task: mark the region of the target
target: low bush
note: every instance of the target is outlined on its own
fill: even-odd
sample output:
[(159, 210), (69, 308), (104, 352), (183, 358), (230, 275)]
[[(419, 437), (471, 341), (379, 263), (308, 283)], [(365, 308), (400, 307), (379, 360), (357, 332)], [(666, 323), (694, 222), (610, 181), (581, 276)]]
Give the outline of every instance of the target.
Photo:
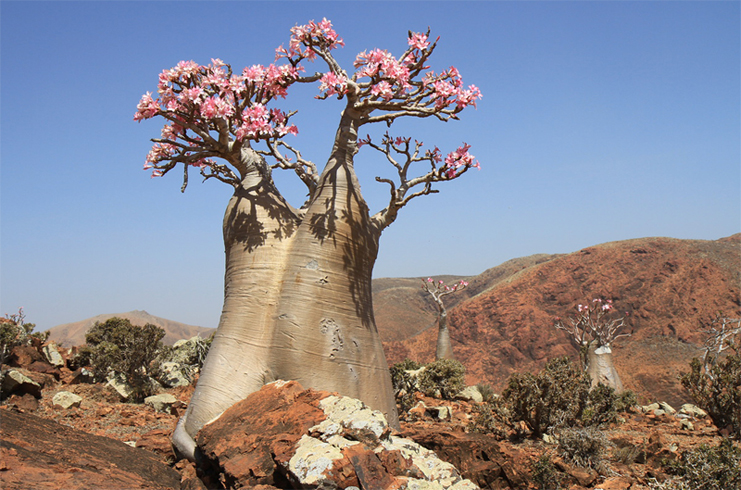
[(411, 375), (406, 371), (412, 371), (420, 369), (422, 365), (410, 359), (405, 360), (392, 366), (390, 372), (395, 396), (401, 412), (406, 412), (413, 406), (414, 400), (414, 394), (417, 388), (417, 378)]
[(80, 365), (90, 364), (95, 379), (103, 381), (113, 374), (122, 376), (132, 389), (131, 401), (139, 401), (153, 393), (154, 389), (150, 376), (156, 376), (158, 369), (158, 356), (162, 347), (161, 341), (165, 334), (163, 329), (152, 324), (141, 326), (132, 325), (129, 320), (114, 317), (103, 323), (98, 322), (86, 333), (86, 345), (80, 351)]
[(5, 319), (0, 322), (0, 385), (4, 378), (4, 371), (2, 371), (2, 365), (6, 363), (7, 359), (13, 348), (18, 346), (29, 345), (35, 340), (41, 345), (49, 338), (49, 331), (38, 333), (33, 333), (36, 324), (25, 322), (25, 315), (21, 307), (17, 314), (5, 315)]
[(525, 422), (536, 438), (545, 433), (552, 433), (562, 428), (600, 426), (618, 421), (618, 413), (634, 405), (636, 396), (631, 392), (617, 395), (612, 388), (600, 384), (590, 390), (591, 382), (589, 376), (577, 366), (566, 356), (550, 360), (539, 374), (516, 373), (511, 376), (500, 400), (507, 408), (499, 413), (507, 413), (510, 418), (510, 423)]
[(558, 432), (558, 446), (563, 458), (572, 462), (579, 467), (598, 469), (603, 465), (603, 458), (606, 453), (610, 443), (602, 432), (594, 426), (590, 427), (578, 428), (567, 428), (563, 429)]
[(737, 349), (733, 354), (726, 355), (722, 360), (711, 365), (704, 364), (701, 360), (696, 358), (691, 361), (689, 373), (685, 373), (680, 379), (682, 385), (688, 392), (697, 406), (705, 410), (719, 429), (730, 428), (734, 437), (741, 438), (741, 357)]
[(678, 488), (684, 488), (710, 490), (724, 490), (741, 488), (741, 448), (735, 446), (730, 439), (723, 439), (717, 447), (711, 447), (704, 444), (693, 450), (682, 453), (679, 459), (666, 464), (667, 472), (676, 476)]
[(489, 403), (495, 400), (497, 396), (493, 388), (488, 384), (480, 383), (476, 385), (477, 389), (482, 396), (484, 402)]
[(419, 376), (419, 390), (429, 396), (440, 396), (442, 399), (451, 400), (461, 391), (465, 388), (465, 368), (459, 361), (443, 358), (426, 365), (425, 368)]
[(570, 427), (578, 424), (587, 405), (590, 383), (589, 377), (572, 363), (567, 356), (551, 360), (539, 374), (525, 373), (515, 373), (509, 378), (507, 386), (502, 393), (502, 398), (508, 409), (513, 422), (524, 421), (536, 437), (562, 427)]
[(532, 472), (532, 480), (540, 490), (557, 490), (561, 488), (560, 483), (560, 476), (555, 466), (547, 454), (543, 454), (538, 460), (534, 461), (531, 468)]

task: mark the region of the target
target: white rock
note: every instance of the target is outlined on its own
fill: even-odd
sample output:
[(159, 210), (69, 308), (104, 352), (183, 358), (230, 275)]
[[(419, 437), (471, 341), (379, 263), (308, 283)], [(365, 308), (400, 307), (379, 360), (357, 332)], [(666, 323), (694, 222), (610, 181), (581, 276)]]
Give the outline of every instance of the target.
[(191, 367), (177, 362), (165, 362), (160, 365), (163, 373), (160, 378), (164, 385), (171, 388), (176, 387), (189, 386), (192, 381), (188, 375), (182, 371), (186, 370), (190, 373)]
[(700, 408), (692, 404), (684, 404), (680, 409), (680, 413), (688, 415), (694, 417), (699, 418), (703, 418), (707, 417), (707, 412)]
[(439, 482), (431, 482), (431, 481), (409, 478), (407, 482), (406, 490), (446, 490)]
[(177, 402), (177, 398), (170, 394), (165, 393), (162, 394), (151, 396), (144, 399), (144, 404), (152, 407), (155, 411), (160, 412), (170, 413), (170, 409), (173, 404)]
[(42, 349), (44, 356), (48, 362), (52, 365), (56, 367), (65, 367), (65, 362), (57, 347), (56, 343), (52, 343), (45, 345)]
[(653, 403), (651, 404), (646, 406), (642, 406), (641, 408), (644, 413), (652, 412), (656, 410), (660, 409), (660, 405), (657, 403)]
[(660, 402), (660, 405), (659, 403), (661, 409), (668, 414), (673, 414), (677, 411), (666, 402)]
[(68, 391), (60, 391), (54, 396), (52, 400), (52, 404), (54, 408), (58, 408), (67, 409), (75, 407), (79, 407), (83, 399), (79, 396), (75, 394)]
[(448, 490), (481, 490), (478, 486), (469, 480), (465, 479), (458, 482), (449, 488)]
[(30, 393), (37, 397), (41, 397), (41, 385), (23, 374), (19, 371), (15, 370), (11, 370), (6, 373), (2, 383), (2, 392), (9, 394), (16, 392), (21, 392)]
[(479, 389), (475, 386), (468, 386), (462, 391), (456, 395), (456, 398), (461, 399), (473, 401), (479, 403), (483, 402), (483, 397)]
[(312, 485), (320, 483), (324, 478), (324, 473), (333, 466), (335, 460), (343, 459), (343, 455), (340, 449), (334, 446), (307, 435), (303, 435), (297, 444), (294, 456), (289, 460), (288, 467), (289, 471), (300, 481), (302, 485)]
[(330, 396), (320, 401), (319, 406), (325, 413), (327, 417), (323, 422), (316, 426), (316, 430), (328, 434), (338, 434), (342, 432), (342, 428), (355, 429), (364, 429), (369, 430), (380, 438), (388, 431), (388, 425), (383, 414), (379, 411), (370, 409), (359, 400), (347, 397)]

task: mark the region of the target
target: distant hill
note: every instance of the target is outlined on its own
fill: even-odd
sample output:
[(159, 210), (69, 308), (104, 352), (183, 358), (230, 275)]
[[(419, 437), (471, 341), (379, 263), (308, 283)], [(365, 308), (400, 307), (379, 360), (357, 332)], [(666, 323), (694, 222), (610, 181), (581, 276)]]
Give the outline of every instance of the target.
[[(467, 289), (446, 297), (455, 356), (467, 366), (469, 383), (486, 382), (501, 391), (511, 372), (538, 371), (550, 358), (567, 354), (576, 359), (576, 352), (565, 333), (552, 328), (555, 316), (568, 317), (577, 303), (597, 297), (612, 298), (620, 311), (628, 312), (629, 325), (635, 330), (632, 337), (619, 339), (613, 347), (615, 362), (625, 385), (649, 401), (664, 400), (674, 405), (688, 401), (677, 380), (678, 373), (686, 370), (691, 358), (700, 354), (703, 337), (701, 325), (720, 311), (735, 317), (741, 316), (741, 233), (718, 240), (684, 240), (668, 238), (645, 238), (601, 244), (568, 254), (550, 255), (541, 254), (509, 260), (476, 276), (434, 276), (450, 284), (464, 278), (470, 283)], [(429, 295), (421, 289), (421, 278), (381, 278), (373, 280), (374, 311), (377, 325), (390, 364), (409, 358), (424, 362), (432, 361), (435, 348), (437, 310)], [(136, 324), (154, 323), (166, 330), (166, 344), (197, 335), (209, 336), (213, 329), (188, 325), (153, 316), (142, 310), (125, 313), (100, 315), (83, 321), (52, 327), (50, 338), (64, 346), (83, 345), (85, 332), (96, 322), (115, 316), (126, 318)]]
[[(510, 261), (469, 279), (472, 288), (449, 296), (449, 323), (456, 357), (466, 365), (470, 383), (487, 382), (500, 391), (512, 371), (539, 370), (549, 358), (564, 355), (577, 356), (565, 333), (552, 328), (555, 316), (568, 317), (576, 304), (598, 297), (612, 298), (619, 310), (628, 312), (629, 325), (635, 329), (633, 337), (618, 339), (613, 348), (616, 364), (625, 386), (648, 398), (676, 403), (686, 400), (676, 376), (686, 370), (690, 359), (699, 354), (703, 336), (701, 324), (720, 312), (737, 317), (741, 314), (741, 233), (715, 241), (646, 238), (607, 243), (560, 256), (536, 256)], [(433, 360), (436, 341), (435, 310), (431, 303), (413, 329), (404, 314), (410, 294), (401, 282), (399, 286), (406, 293), (384, 296), (382, 313), (376, 307), (377, 319), (389, 362), (397, 362), (407, 357), (424, 362)], [(419, 333), (400, 341), (401, 333), (415, 330)], [(422, 310), (417, 303), (412, 303), (412, 311)]]
[(64, 347), (78, 346), (85, 344), (85, 332), (97, 322), (104, 322), (110, 318), (117, 317), (130, 320), (132, 324), (137, 325), (154, 324), (164, 329), (166, 334), (162, 341), (167, 345), (171, 345), (178, 340), (190, 338), (199, 334), (203, 337), (209, 337), (215, 330), (210, 328), (189, 325), (154, 316), (142, 310), (135, 310), (127, 313), (103, 314), (81, 321), (59, 325), (50, 329), (50, 335), (49, 339)]

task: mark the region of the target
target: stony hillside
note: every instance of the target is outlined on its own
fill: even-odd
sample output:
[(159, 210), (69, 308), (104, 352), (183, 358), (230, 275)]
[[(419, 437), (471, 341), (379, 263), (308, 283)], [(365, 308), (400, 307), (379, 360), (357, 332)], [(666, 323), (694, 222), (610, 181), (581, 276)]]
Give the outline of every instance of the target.
[[(421, 287), (423, 278), (381, 278), (373, 280), (373, 290), (374, 312), (377, 326), (383, 340), (387, 342), (404, 340), (414, 336), (436, 325), (437, 309), (429, 294), (423, 291)], [(446, 307), (450, 309), (465, 300), (481, 293), (508, 279), (521, 271), (560, 256), (554, 255), (539, 254), (510, 260), (487, 270), (477, 276), (471, 277), (445, 275), (441, 276), (434, 276), (434, 280), (443, 280), (447, 284), (452, 284), (464, 278), (470, 284), (467, 288), (445, 298)]]
[[(741, 316), (741, 233), (730, 237), (713, 241), (648, 238), (608, 243), (560, 256), (542, 256), (531, 264), (513, 262), (506, 270), (492, 269), (470, 280), (472, 296), (462, 301), (464, 293), (448, 296), (461, 302), (456, 305), (450, 300), (451, 335), (456, 355), (468, 368), (469, 382), (487, 382), (499, 390), (513, 371), (537, 370), (550, 358), (562, 355), (575, 356), (576, 351), (565, 334), (552, 328), (554, 317), (568, 317), (576, 304), (595, 297), (612, 298), (620, 311), (628, 313), (629, 324), (634, 330), (633, 337), (619, 339), (614, 347), (615, 362), (626, 386), (647, 397), (678, 403), (686, 399), (676, 378), (698, 352), (703, 339), (701, 324), (721, 311), (729, 315)], [(383, 314), (378, 316), (379, 328), (388, 340), (385, 345), (390, 364), (407, 357), (424, 362), (433, 359), (436, 328), (430, 328), (411, 338), (400, 340), (385, 332), (401, 331), (388, 321), (397, 316), (391, 301), (386, 301)], [(426, 324), (434, 327), (435, 310), (430, 306)], [(404, 309), (404, 304), (398, 304), (397, 311)]]
[(97, 322), (104, 322), (113, 316), (130, 320), (135, 325), (143, 325), (150, 323), (164, 329), (166, 334), (162, 341), (167, 345), (171, 345), (178, 340), (190, 338), (199, 334), (203, 337), (208, 337), (215, 329), (189, 325), (158, 317), (141, 310), (136, 310), (124, 313), (103, 314), (81, 321), (59, 325), (51, 328), (49, 340), (54, 341), (60, 346), (69, 347), (85, 344), (85, 332)]

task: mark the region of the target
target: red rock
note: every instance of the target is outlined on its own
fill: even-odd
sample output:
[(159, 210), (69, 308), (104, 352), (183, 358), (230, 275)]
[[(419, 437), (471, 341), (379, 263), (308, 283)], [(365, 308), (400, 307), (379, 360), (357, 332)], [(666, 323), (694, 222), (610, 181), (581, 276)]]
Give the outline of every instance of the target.
[(16, 408), (22, 411), (35, 411), (39, 408), (39, 403), (38, 399), (31, 394), (27, 393), (22, 395), (18, 395), (14, 394), (7, 400), (7, 404)]
[(612, 477), (614, 478), (609, 478), (597, 486), (600, 490), (629, 490), (632, 485), (635, 482), (629, 478), (625, 477)]
[[(342, 450), (343, 454), (350, 460), (355, 471), (360, 488), (367, 489), (373, 489), (394, 490), (402, 487), (402, 482), (391, 475), (376, 454), (371, 450), (361, 444), (357, 444), (349, 447)], [(340, 484), (340, 488), (345, 488), (350, 485), (344, 485), (340, 482), (336, 482)]]
[(168, 462), (175, 461), (176, 457), (173, 450), (170, 438), (172, 430), (156, 429), (143, 434), (140, 439), (136, 441), (136, 447), (147, 450), (159, 456), (163, 462)]
[(408, 424), (402, 424), (402, 435), (435, 452), (441, 459), (454, 465), (460, 472), (463, 477), (470, 480), (482, 488), (505, 488), (509, 486), (515, 488), (526, 487), (527, 481), (524, 474), (516, 469), (515, 461), (528, 459), (524, 453), (512, 450), (508, 455), (494, 438), (483, 434), (458, 432), (443, 428), (433, 426), (429, 428), (415, 427)]
[(54, 377), (54, 379), (58, 381), (61, 377), (61, 373), (59, 369), (44, 361), (35, 361), (26, 367), (28, 370), (49, 375)]
[(7, 360), (7, 365), (15, 367), (26, 367), (37, 361), (45, 361), (43, 356), (35, 347), (28, 345), (26, 346), (17, 346), (13, 347)]
[(5, 470), (0, 472), (0, 487), (6, 490), (49, 489), (80, 490), (94, 488), (148, 488), (161, 490), (180, 489), (180, 475), (147, 452), (108, 438), (93, 435), (26, 413), (21, 413), (10, 410), (0, 410), (0, 446)]
[(275, 383), (267, 385), (232, 407), (215, 421), (205, 426), (197, 435), (197, 443), (205, 458), (204, 471), (208, 476), (223, 472), (222, 477), (228, 481), (238, 482), (242, 485), (274, 484), (287, 478), (281, 474), (281, 463), (287, 464), (296, 442), (313, 426), (325, 419), (323, 411), (316, 406), (316, 402), (330, 393), (320, 391), (304, 390), (298, 382), (290, 382), (280, 386)]

